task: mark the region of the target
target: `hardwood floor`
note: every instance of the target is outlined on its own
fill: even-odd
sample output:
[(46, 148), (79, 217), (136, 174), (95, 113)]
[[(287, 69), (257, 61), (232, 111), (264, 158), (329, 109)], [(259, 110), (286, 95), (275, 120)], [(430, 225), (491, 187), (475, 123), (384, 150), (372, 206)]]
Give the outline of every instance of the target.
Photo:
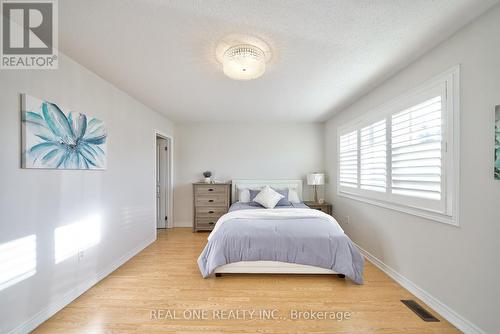
[[(334, 276), (309, 275), (227, 275), (216, 278), (202, 279), (195, 261), (206, 243), (207, 233), (193, 233), (187, 227), (158, 232), (158, 240), (40, 326), (34, 333), (256, 333), (460, 333), (453, 326), (429, 309), (441, 322), (424, 322), (401, 303), (399, 299), (409, 299), (414, 297), (382, 272), (367, 261), (365, 267), (365, 284), (360, 286)], [(335, 318), (319, 320), (291, 320), (292, 310), (303, 311), (323, 311), (325, 317)], [(203, 319), (193, 320), (195, 309)], [(308, 315), (303, 313), (302, 318)]]

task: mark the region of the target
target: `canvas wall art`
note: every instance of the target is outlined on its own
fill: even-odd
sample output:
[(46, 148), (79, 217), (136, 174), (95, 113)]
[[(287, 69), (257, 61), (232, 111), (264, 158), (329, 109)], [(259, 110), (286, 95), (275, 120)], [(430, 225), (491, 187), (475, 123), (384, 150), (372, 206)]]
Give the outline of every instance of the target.
[(495, 151), (494, 156), (495, 160), (494, 165), (494, 176), (496, 180), (500, 180), (500, 105), (498, 105), (495, 109)]
[(107, 133), (105, 125), (102, 121), (86, 114), (72, 111), (66, 112), (56, 104), (24, 94), (21, 96), (22, 102), (22, 168), (65, 169), (105, 169), (107, 161)]

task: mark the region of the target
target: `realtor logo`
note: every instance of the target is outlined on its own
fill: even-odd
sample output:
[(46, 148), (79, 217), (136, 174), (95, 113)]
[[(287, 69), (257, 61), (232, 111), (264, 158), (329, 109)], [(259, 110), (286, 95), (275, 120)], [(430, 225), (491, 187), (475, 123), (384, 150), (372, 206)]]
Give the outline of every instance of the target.
[(23, 1), (16, 0), (1, 0), (1, 19), (1, 55), (0, 69), (57, 69), (58, 65), (57, 6), (57, 0)]

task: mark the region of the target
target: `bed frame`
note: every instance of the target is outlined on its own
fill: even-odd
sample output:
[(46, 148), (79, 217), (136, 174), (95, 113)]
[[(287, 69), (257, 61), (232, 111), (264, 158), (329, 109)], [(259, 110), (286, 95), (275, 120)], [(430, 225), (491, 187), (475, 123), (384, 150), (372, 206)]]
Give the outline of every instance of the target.
[(342, 278), (345, 276), (328, 269), (306, 265), (295, 264), (276, 261), (241, 261), (239, 262), (231, 263), (217, 267), (214, 271), (215, 276), (219, 277), (223, 274), (335, 274)]
[[(331, 270), (318, 267), (275, 261), (241, 261), (220, 266), (216, 268), (214, 272), (217, 277), (223, 274), (335, 274), (342, 278), (345, 276)], [(232, 203), (238, 201), (238, 188), (258, 188), (267, 185), (278, 188), (295, 188), (300, 199), (302, 200), (302, 180), (239, 180), (232, 180)]]

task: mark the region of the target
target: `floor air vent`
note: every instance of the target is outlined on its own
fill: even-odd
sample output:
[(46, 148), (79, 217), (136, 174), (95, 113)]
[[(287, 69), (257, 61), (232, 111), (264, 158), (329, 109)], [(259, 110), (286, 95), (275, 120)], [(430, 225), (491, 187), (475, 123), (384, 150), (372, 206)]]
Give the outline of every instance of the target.
[(439, 322), (439, 320), (426, 310), (414, 300), (401, 300), (402, 304), (403, 303), (423, 320), (427, 322)]

